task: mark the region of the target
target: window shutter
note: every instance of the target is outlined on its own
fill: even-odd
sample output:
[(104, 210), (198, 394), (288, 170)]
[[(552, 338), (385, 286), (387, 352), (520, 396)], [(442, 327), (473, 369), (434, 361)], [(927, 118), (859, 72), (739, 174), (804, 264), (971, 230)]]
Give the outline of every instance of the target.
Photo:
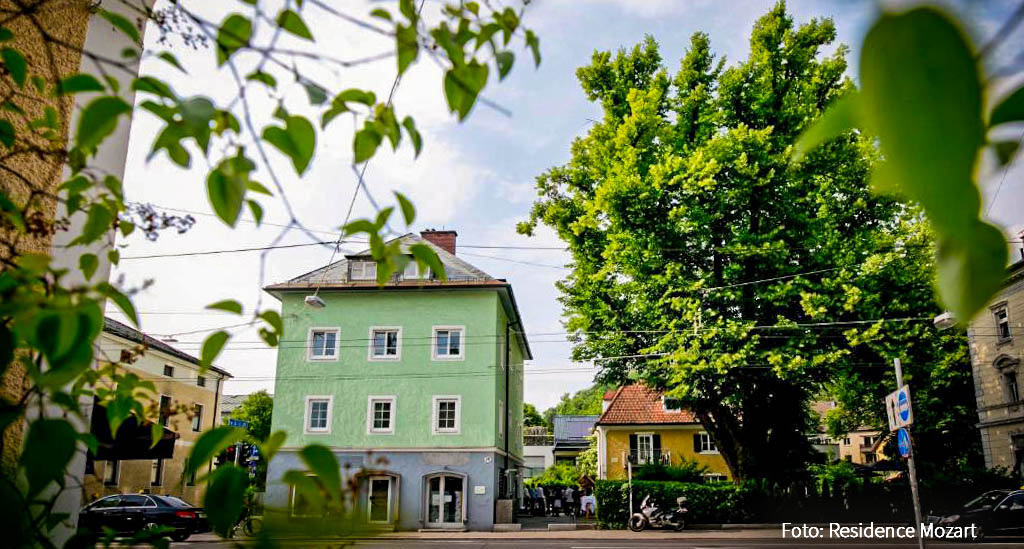
[(637, 434), (629, 434), (629, 439), (630, 453), (635, 453), (638, 447), (637, 438)]
[(654, 434), (652, 438), (653, 438), (653, 448), (655, 455), (660, 455), (661, 447), (661, 439), (660, 434)]
[(693, 436), (693, 447), (694, 453), (701, 453), (701, 437), (699, 433), (695, 433)]

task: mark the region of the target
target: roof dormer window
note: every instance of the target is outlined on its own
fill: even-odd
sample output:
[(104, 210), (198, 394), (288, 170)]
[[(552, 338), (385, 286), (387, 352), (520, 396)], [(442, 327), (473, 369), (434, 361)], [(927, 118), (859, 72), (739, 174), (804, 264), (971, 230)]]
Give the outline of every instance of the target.
[(416, 261), (410, 261), (405, 267), (402, 274), (402, 279), (426, 279), (430, 278), (430, 271), (429, 267), (423, 267), (422, 270)]
[(371, 260), (354, 260), (350, 262), (350, 280), (376, 280), (377, 276), (377, 263)]

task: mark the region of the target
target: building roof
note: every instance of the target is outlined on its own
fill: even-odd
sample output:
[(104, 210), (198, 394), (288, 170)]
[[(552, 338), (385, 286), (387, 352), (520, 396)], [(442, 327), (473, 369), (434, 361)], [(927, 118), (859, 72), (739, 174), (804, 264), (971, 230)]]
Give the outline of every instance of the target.
[(401, 252), (408, 253), (413, 244), (424, 244), (434, 250), (444, 267), (447, 281), (435, 278), (413, 279), (402, 279), (397, 272), (385, 285), (378, 285), (375, 280), (349, 280), (349, 262), (356, 260), (367, 260), (371, 258), (369, 249), (353, 254), (348, 254), (342, 259), (326, 266), (300, 275), (285, 282), (269, 285), (263, 289), (276, 296), (283, 292), (307, 291), (315, 288), (321, 290), (371, 290), (476, 289), (495, 289), (501, 291), (502, 299), (510, 318), (518, 324), (516, 332), (526, 359), (533, 359), (532, 354), (512, 288), (506, 280), (495, 278), (437, 245), (415, 234), (408, 233), (395, 239), (389, 240), (386, 245), (398, 240)]
[(249, 395), (247, 394), (243, 394), (231, 395), (225, 394), (221, 396), (220, 404), (219, 402), (221, 416), (229, 415), (242, 404)]
[(597, 425), (636, 425), (659, 424), (694, 424), (699, 422), (694, 414), (688, 410), (666, 412), (663, 406), (661, 393), (640, 384), (633, 384), (618, 389), (607, 408), (597, 421)]
[[(189, 354), (179, 350), (164, 342), (143, 333), (127, 325), (105, 316), (103, 331), (110, 334), (144, 345), (150, 348), (167, 354), (198, 366), (202, 363), (199, 359)], [(211, 365), (210, 370), (222, 376), (230, 378), (234, 376), (224, 370)]]
[(591, 435), (596, 422), (600, 416), (598, 415), (556, 415), (553, 417), (554, 437), (555, 441), (576, 440), (582, 440)]
[[(495, 278), (438, 246), (411, 232), (388, 242), (398, 241), (400, 249), (403, 253), (409, 253), (410, 246), (417, 244), (425, 244), (435, 251), (445, 268), (447, 280), (432, 279), (399, 280), (394, 278), (383, 286), (400, 286), (416, 287), (431, 286), (487, 285), (506, 286), (506, 282)], [(267, 287), (268, 291), (296, 289), (306, 289), (317, 287), (322, 289), (337, 288), (378, 288), (378, 284), (372, 280), (349, 280), (349, 262), (370, 257), (370, 250), (366, 249), (358, 253), (347, 255), (340, 260), (282, 283), (274, 284)]]

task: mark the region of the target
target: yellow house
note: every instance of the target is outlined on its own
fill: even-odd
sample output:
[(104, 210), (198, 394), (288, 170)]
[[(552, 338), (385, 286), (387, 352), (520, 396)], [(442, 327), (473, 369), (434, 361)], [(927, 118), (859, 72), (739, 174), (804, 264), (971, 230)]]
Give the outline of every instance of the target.
[(693, 413), (680, 407), (676, 399), (666, 398), (658, 392), (637, 383), (605, 393), (602, 414), (594, 427), (598, 437), (598, 478), (603, 479), (626, 479), (628, 464), (639, 465), (653, 463), (678, 466), (685, 461), (694, 461), (708, 468), (707, 480), (726, 480), (730, 478), (726, 464), (709, 435), (703, 428)]

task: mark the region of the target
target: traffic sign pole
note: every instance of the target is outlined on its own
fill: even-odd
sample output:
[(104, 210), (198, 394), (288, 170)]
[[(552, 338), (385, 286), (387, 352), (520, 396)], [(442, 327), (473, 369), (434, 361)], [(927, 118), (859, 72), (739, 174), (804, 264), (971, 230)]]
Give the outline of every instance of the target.
[[(913, 445), (909, 438), (909, 427), (902, 427), (907, 430), (909, 451), (908, 458), (908, 469), (912, 495), (916, 523), (915, 528), (918, 539), (918, 548), (925, 549), (925, 542), (921, 532), (922, 518), (921, 507), (920, 503)], [(896, 376), (897, 389), (903, 389), (903, 376), (900, 358), (894, 358), (894, 364)]]

